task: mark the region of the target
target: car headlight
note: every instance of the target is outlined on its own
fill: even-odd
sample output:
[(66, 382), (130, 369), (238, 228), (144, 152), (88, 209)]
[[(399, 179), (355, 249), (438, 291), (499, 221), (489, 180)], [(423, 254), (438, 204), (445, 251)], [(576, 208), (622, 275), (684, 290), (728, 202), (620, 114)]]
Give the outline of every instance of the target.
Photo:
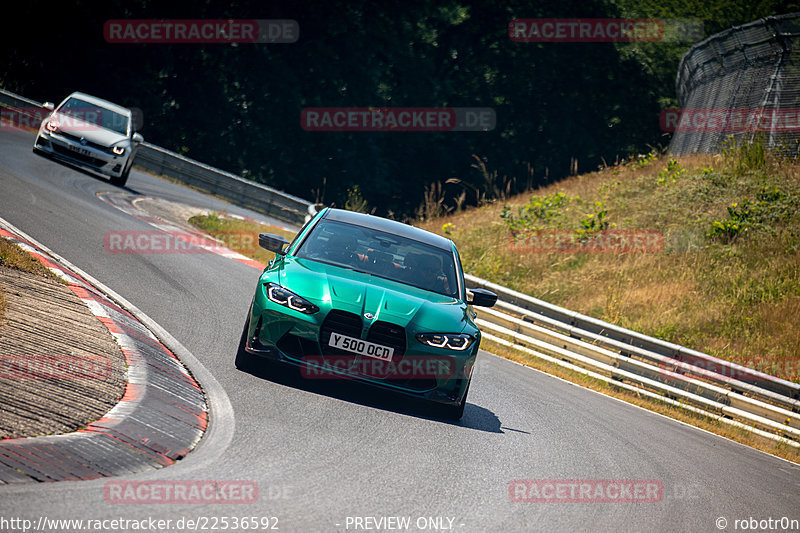
[(125, 147), (123, 146), (113, 146), (112, 148), (112, 152), (117, 155), (122, 156), (125, 152)]
[(58, 121), (54, 120), (48, 120), (46, 124), (46, 129), (51, 132), (58, 132), (60, 127), (60, 125)]
[(272, 283), (265, 284), (267, 291), (267, 295), (270, 301), (297, 311), (307, 314), (312, 314), (318, 312), (319, 308), (311, 302), (276, 284)]
[(473, 343), (474, 339), (470, 334), (450, 334), (428, 333), (416, 334), (416, 339), (420, 342), (429, 346), (437, 348), (444, 348), (452, 350), (461, 351), (466, 350)]

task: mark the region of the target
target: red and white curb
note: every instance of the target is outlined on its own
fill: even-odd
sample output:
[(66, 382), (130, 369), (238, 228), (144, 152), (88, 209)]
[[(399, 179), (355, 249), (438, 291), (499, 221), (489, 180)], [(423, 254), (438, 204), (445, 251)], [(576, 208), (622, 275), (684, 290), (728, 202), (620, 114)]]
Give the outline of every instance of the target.
[[(127, 383), (121, 401), (101, 418), (74, 434), (0, 440), (0, 483), (87, 479), (140, 472), (169, 465), (182, 458), (197, 445), (208, 426), (208, 407), (204, 393), (195, 379), (173, 353), (134, 315), (110, 299), (105, 293), (79, 273), (58, 261), (40, 245), (0, 218), (0, 236), (13, 241), (67, 283), (69, 288), (106, 327), (120, 346), (127, 365)], [(221, 403), (224, 411), (227, 396)]]

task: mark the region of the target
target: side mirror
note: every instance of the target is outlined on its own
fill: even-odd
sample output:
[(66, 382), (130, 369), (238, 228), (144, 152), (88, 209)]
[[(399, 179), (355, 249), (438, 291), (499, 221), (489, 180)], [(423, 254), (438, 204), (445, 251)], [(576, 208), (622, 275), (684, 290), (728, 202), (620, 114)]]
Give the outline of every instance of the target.
[(271, 251), (281, 255), (285, 255), (284, 247), (290, 243), (283, 237), (277, 235), (265, 233), (261, 233), (259, 236), (259, 246), (269, 251)]
[(144, 142), (144, 140), (143, 136), (139, 133), (134, 133), (132, 140), (135, 143), (139, 144), (143, 142)]
[(489, 307), (494, 306), (497, 300), (497, 295), (494, 293), (485, 289), (476, 288), (467, 290), (467, 302), (474, 306)]
[(55, 107), (53, 102), (46, 102), (41, 106), (45, 109), (49, 111), (53, 111)]

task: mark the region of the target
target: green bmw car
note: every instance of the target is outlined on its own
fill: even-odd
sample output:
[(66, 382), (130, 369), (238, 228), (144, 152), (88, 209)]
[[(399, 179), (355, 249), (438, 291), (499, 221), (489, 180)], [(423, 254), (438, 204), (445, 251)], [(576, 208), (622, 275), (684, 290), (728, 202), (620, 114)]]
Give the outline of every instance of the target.
[(493, 306), (498, 297), (487, 289), (467, 290), (458, 253), (452, 240), (409, 225), (366, 214), (326, 207), (304, 226), (291, 243), (278, 235), (259, 234), (259, 245), (277, 254), (261, 275), (244, 326), (235, 363), (241, 370), (254, 370), (260, 363), (277, 362), (297, 366), (307, 379), (354, 379), (432, 402), (448, 418), (461, 419), (481, 338), (472, 306)]

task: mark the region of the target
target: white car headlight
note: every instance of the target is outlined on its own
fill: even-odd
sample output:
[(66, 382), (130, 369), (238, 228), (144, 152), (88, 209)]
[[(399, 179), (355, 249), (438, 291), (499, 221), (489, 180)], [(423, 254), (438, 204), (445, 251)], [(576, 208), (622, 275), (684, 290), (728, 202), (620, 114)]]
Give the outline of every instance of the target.
[(120, 155), (124, 155), (125, 151), (125, 147), (123, 146), (113, 146), (112, 148), (112, 152), (117, 155), (122, 156)]
[(429, 346), (437, 348), (444, 348), (457, 351), (462, 351), (467, 349), (475, 339), (471, 335), (465, 334), (448, 334), (426, 333), (416, 335), (416, 339), (420, 342)]
[(320, 310), (316, 305), (290, 291), (274, 283), (266, 283), (267, 293), (268, 299), (275, 303), (306, 314), (314, 314)]

